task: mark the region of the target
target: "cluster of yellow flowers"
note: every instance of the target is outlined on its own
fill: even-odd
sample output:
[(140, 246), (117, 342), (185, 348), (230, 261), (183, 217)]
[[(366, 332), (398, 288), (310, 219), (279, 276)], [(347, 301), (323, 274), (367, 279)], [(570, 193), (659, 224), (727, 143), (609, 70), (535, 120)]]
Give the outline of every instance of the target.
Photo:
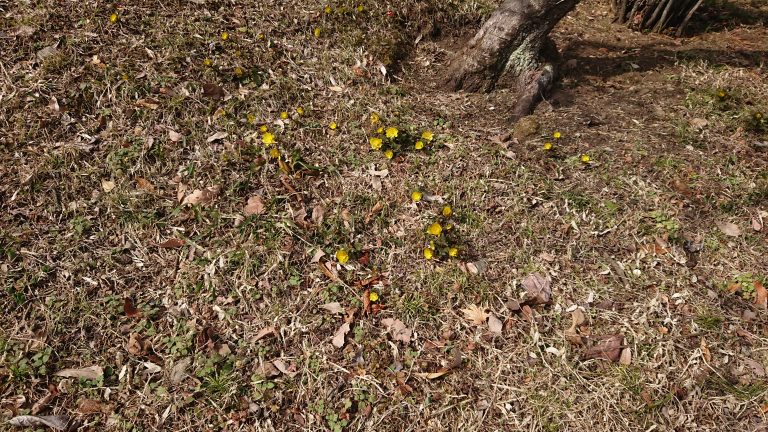
[[(555, 131), (552, 136), (553, 140), (545, 142), (542, 147), (543, 150), (552, 154), (556, 153), (558, 147), (556, 145), (561, 139), (563, 136), (561, 132)], [(579, 161), (586, 165), (590, 164), (592, 160), (589, 154), (584, 153), (579, 156)]]
[[(427, 245), (422, 252), (426, 260), (441, 259), (446, 257), (453, 258), (460, 256), (460, 250), (458, 246), (458, 238), (453, 221), (454, 211), (450, 205), (444, 205), (437, 216), (437, 219), (428, 226), (426, 230), (426, 239)], [(412, 201), (419, 202), (423, 199), (423, 193), (419, 191), (413, 191), (411, 194)]]
[[(259, 127), (259, 131), (261, 134), (261, 141), (268, 150), (267, 156), (268, 154), (269, 159), (276, 160), (280, 169), (287, 173), (291, 171), (286, 163), (288, 159), (283, 157), (283, 155), (278, 147), (278, 143), (277, 138), (273, 132), (269, 128), (268, 124), (263, 124)], [(302, 107), (296, 107), (294, 118), (296, 118), (304, 115), (305, 111)], [(250, 112), (247, 116), (247, 122), (250, 124), (256, 124), (256, 116)], [(289, 118), (290, 116), (287, 111), (282, 111), (279, 115), (280, 119), (285, 120)]]
[(385, 127), (380, 125), (381, 119), (377, 113), (371, 113), (370, 118), (371, 125), (375, 128), (373, 135), (369, 139), (369, 144), (373, 150), (381, 151), (387, 159), (393, 159), (397, 153), (412, 151), (419, 151), (428, 150), (432, 148), (434, 140), (434, 133), (429, 130), (423, 131), (420, 136), (416, 137), (406, 131), (402, 131), (393, 126)]

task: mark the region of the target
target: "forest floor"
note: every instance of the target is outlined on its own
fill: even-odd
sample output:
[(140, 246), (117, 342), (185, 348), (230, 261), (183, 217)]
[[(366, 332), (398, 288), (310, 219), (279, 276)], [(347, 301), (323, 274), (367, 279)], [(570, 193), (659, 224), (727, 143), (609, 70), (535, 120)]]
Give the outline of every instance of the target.
[(564, 71), (552, 96), (531, 116), (513, 124), (507, 114), (515, 95), (506, 88), (482, 95), (441, 91), (440, 80), (446, 60), (493, 9), (495, 1), (441, 0), (391, 2), (174, 0), (119, 2), (28, 0), (0, 4), (0, 430), (25, 422), (86, 431), (220, 430), (473, 431), (765, 430), (768, 419), (768, 316), (765, 309), (768, 266), (768, 124), (760, 114), (768, 115), (768, 3), (761, 1), (708, 4), (683, 38), (637, 33), (613, 24), (605, 1), (586, 0), (554, 30)]

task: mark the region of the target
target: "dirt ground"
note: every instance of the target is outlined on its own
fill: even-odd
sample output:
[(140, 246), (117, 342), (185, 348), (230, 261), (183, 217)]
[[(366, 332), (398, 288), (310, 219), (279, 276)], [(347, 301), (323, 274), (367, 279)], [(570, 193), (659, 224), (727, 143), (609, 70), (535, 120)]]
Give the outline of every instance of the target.
[(24, 422), (82, 431), (227, 430), (686, 431), (767, 430), (768, 274), (768, 3), (762, 0), (707, 3), (684, 38), (638, 33), (613, 24), (607, 1), (586, 0), (553, 31), (563, 59), (557, 88), (532, 116), (511, 123), (512, 89), (499, 88), (488, 94), (451, 93), (441, 89), (442, 65), (495, 7), (493, 0), (242, 2), (223, 0), (100, 2), (27, 0), (0, 4), (0, 428), (15, 431)]

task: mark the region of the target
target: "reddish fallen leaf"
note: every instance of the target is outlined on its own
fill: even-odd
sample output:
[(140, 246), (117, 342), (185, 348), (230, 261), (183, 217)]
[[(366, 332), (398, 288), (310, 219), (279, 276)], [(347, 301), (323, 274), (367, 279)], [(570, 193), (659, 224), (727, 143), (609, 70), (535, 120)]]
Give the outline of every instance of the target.
[(222, 87), (212, 83), (204, 83), (202, 87), (203, 92), (203, 96), (218, 100), (218, 99), (222, 99), (225, 97), (225, 93)]
[(136, 308), (134, 302), (130, 297), (126, 297), (124, 300), (124, 312), (127, 317), (135, 317), (140, 315), (140, 311)]
[(753, 284), (755, 291), (755, 303), (758, 308), (765, 309), (768, 307), (768, 291), (763, 285), (761, 281), (757, 280)]
[(370, 290), (366, 289), (362, 297), (363, 307), (363, 313), (369, 313), (370, 311), (371, 305), (370, 294)]
[(174, 248), (178, 248), (183, 246), (186, 244), (185, 240), (177, 238), (171, 238), (161, 243), (157, 244), (157, 247), (169, 249)]
[(152, 192), (154, 191), (154, 187), (151, 182), (146, 179), (141, 177), (136, 177), (137, 188), (148, 192)]
[(129, 353), (135, 356), (140, 356), (146, 353), (146, 343), (140, 335), (136, 333), (131, 333), (126, 348)]
[(338, 274), (335, 268), (333, 263), (329, 261), (319, 261), (318, 266), (323, 273), (330, 279), (333, 281), (337, 281), (339, 279)]
[(357, 259), (356, 261), (362, 265), (365, 266), (369, 265), (370, 261), (370, 250), (366, 250), (362, 252), (362, 253)]
[(595, 345), (588, 349), (584, 355), (585, 359), (603, 359), (615, 362), (620, 360), (622, 350), (625, 348), (624, 343), (625, 337), (621, 334), (615, 334), (606, 336), (599, 340)]
[(85, 415), (92, 414), (105, 414), (111, 411), (111, 406), (103, 403), (96, 400), (86, 398), (81, 400), (79, 405), (77, 409), (78, 413)]

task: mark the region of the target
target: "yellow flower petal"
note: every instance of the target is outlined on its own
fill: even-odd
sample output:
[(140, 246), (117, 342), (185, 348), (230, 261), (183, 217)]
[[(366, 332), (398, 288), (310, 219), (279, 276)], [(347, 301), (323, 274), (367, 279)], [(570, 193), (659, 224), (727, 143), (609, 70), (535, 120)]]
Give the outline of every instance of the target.
[(379, 294), (373, 291), (369, 293), (369, 299), (371, 302), (375, 302), (379, 300)]
[(271, 148), (271, 149), (269, 154), (270, 158), (275, 159), (279, 158), (281, 155), (280, 151), (275, 147)]
[(329, 128), (332, 130), (338, 129), (337, 128), (337, 124), (336, 122), (332, 122), (329, 124)]
[(544, 144), (543, 147), (544, 150), (551, 150), (553, 147), (552, 143), (548, 142)]
[(414, 191), (411, 193), (411, 197), (412, 201), (417, 202), (419, 202), (423, 197), (423, 196), (422, 192), (418, 191)]
[(414, 145), (414, 146), (416, 150), (420, 150), (424, 148), (424, 144), (423, 141), (417, 141)]
[(381, 148), (383, 143), (381, 138), (373, 137), (372, 136), (369, 140), (372, 149), (377, 150)]
[(349, 260), (349, 256), (348, 252), (344, 249), (340, 249), (336, 252), (335, 256), (337, 260), (340, 264), (346, 264)]
[(273, 134), (269, 132), (265, 132), (262, 136), (262, 142), (267, 145), (271, 145), (276, 143), (275, 139)]
[(386, 150), (384, 153), (385, 157), (388, 159), (392, 159), (394, 156), (394, 152), (391, 150)]
[(424, 257), (428, 260), (429, 260), (433, 259), (435, 250), (431, 248), (425, 248), (423, 252)]
[(299, 115), (304, 115), (305, 111), (304, 111), (303, 107), (298, 107), (297, 106), (296, 111)]
[(434, 236), (440, 236), (442, 231), (442, 226), (437, 222), (436, 222), (429, 226), (427, 230), (428, 233)]
[(116, 13), (114, 13), (110, 15), (109, 20), (112, 23), (116, 23), (118, 19), (118, 14)]
[(450, 217), (453, 213), (452, 207), (449, 205), (447, 205), (442, 208), (442, 215), (445, 217)]
[(581, 162), (585, 163), (589, 163), (591, 161), (591, 157), (587, 154), (582, 154), (580, 158)]
[(394, 127), (388, 127), (386, 130), (386, 137), (392, 139), (398, 136), (398, 129)]
[(448, 251), (448, 255), (451, 257), (456, 257), (459, 255), (459, 251), (457, 248), (453, 247), (450, 247)]
[(209, 58), (205, 58), (203, 62), (204, 66), (209, 67), (211, 67), (213, 65), (213, 61)]
[(318, 38), (322, 35), (321, 34), (322, 31), (320, 27), (316, 27), (313, 32), (314, 36)]
[(556, 139), (560, 139), (562, 135), (561, 132), (557, 131), (555, 133), (554, 131), (553, 137)]
[(287, 112), (285, 111), (284, 111), (280, 113), (280, 118), (283, 119), (288, 119), (289, 116)]
[(220, 36), (223, 41), (225, 41), (229, 39), (229, 33), (227, 32), (222, 32)]
[(421, 136), (421, 138), (427, 141), (432, 141), (434, 137), (434, 135), (432, 131), (424, 131)]
[(379, 122), (380, 120), (380, 118), (378, 114), (374, 112), (370, 114), (370, 120), (371, 124), (375, 124)]

